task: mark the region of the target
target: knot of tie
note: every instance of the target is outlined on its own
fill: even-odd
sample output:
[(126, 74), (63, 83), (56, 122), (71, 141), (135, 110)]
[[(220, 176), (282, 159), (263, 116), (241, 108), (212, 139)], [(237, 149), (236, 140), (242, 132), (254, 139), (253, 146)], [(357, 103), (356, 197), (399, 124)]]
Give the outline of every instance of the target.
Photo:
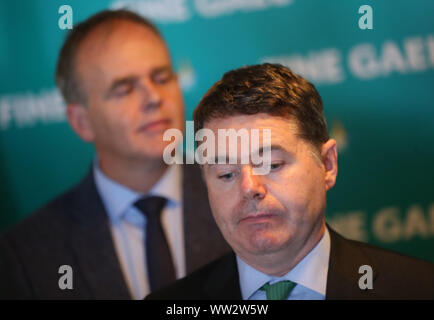
[(288, 280), (283, 280), (285, 281), (280, 281), (276, 283), (272, 284), (267, 283), (263, 285), (260, 289), (266, 292), (267, 300), (286, 300), (291, 292), (293, 290), (296, 285), (297, 284), (293, 282)]
[(149, 196), (151, 197), (147, 197), (139, 199), (134, 205), (148, 218), (152, 218), (159, 217), (167, 201), (167, 199), (163, 197), (157, 196)]

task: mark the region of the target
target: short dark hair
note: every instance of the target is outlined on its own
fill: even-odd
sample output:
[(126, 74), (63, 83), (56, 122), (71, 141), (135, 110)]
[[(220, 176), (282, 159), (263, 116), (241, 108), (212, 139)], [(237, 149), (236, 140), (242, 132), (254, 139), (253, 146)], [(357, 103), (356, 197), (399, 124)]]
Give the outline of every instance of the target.
[(328, 131), (324, 115), (321, 97), (313, 85), (305, 79), (294, 73), (290, 69), (279, 64), (263, 64), (244, 67), (226, 72), (222, 78), (211, 87), (200, 101), (193, 113), (195, 132), (204, 127), (204, 123), (213, 119), (230, 117), (236, 115), (250, 115), (262, 113), (294, 119), (299, 129), (298, 135), (303, 139), (318, 148), (329, 139)]
[(158, 29), (147, 19), (131, 11), (123, 9), (117, 10), (105, 10), (93, 15), (87, 19), (73, 27), (73, 29), (69, 32), (63, 45), (60, 51), (56, 69), (55, 78), (57, 84), (67, 104), (68, 103), (80, 103), (85, 104), (87, 99), (87, 95), (84, 89), (80, 86), (75, 69), (76, 69), (76, 59), (78, 48), (83, 41), (94, 29), (102, 24), (119, 20), (134, 22), (150, 29), (162, 39)]

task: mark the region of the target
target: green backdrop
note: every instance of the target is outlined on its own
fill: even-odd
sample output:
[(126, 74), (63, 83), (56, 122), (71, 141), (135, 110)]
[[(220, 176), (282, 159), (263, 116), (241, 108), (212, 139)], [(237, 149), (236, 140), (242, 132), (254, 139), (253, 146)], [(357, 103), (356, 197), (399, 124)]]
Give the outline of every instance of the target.
[[(93, 147), (80, 141), (69, 128), (65, 119), (63, 102), (55, 87), (53, 74), (59, 49), (67, 31), (59, 28), (59, 7), (64, 4), (70, 5), (75, 23), (104, 8), (128, 7), (151, 18), (158, 26), (167, 40), (183, 86), (188, 120), (202, 95), (226, 70), (267, 61), (286, 64), (313, 82), (323, 98), (330, 133), (339, 141), (339, 171), (337, 185), (328, 195), (327, 218), (330, 224), (347, 236), (434, 261), (434, 2), (425, 0), (327, 0), (177, 0), (111, 1), (105, 0), (85, 1), (27, 0), (9, 1), (1, 0), (0, 5), (0, 223), (0, 230), (4, 230), (77, 182), (89, 168), (94, 152)], [(359, 7), (366, 4), (373, 8), (373, 30), (359, 28)]]

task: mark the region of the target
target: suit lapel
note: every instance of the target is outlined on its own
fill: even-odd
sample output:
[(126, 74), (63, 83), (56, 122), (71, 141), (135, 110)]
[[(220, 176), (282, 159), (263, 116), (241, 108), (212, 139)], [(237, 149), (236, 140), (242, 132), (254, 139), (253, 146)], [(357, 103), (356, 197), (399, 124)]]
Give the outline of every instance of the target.
[(242, 300), (239, 278), (235, 254), (231, 252), (221, 258), (215, 268), (210, 273), (208, 280), (203, 284), (204, 295), (207, 299), (220, 300)]
[[(92, 169), (74, 192), (69, 199), (68, 207), (73, 221), (71, 224), (68, 244), (74, 255), (79, 266), (79, 275), (89, 287), (92, 296), (97, 299), (103, 299), (116, 297), (120, 299), (131, 299), (127, 288), (117, 256), (110, 230), (107, 214), (96, 188)], [(188, 273), (229, 251), (229, 247), (224, 240), (213, 219), (208, 202), (206, 188), (201, 177), (200, 168), (196, 165), (185, 165), (183, 172), (184, 239), (185, 243), (186, 264)], [(76, 277), (78, 274), (75, 270)]]
[(199, 165), (183, 165), (183, 206), (184, 236), (187, 273), (190, 273), (198, 268), (230, 251), (230, 249), (217, 227), (212, 215), (208, 200), (207, 190), (202, 178)]
[(76, 258), (79, 267), (80, 275), (90, 288), (91, 294), (95, 299), (108, 299), (112, 298), (121, 299), (131, 299), (118, 261), (109, 227), (108, 218), (97, 190), (94, 182), (92, 169), (71, 198), (70, 209), (74, 221), (71, 226), (70, 232), (71, 232), (69, 244)]
[[(353, 242), (344, 238), (327, 226), (330, 233), (331, 247), (326, 292), (326, 299), (374, 299), (373, 290), (364, 290), (360, 289), (358, 283), (363, 274), (359, 274), (359, 268), (363, 265), (367, 265), (374, 266), (370, 258)], [(373, 281), (375, 281), (378, 275), (375, 268), (373, 268)]]

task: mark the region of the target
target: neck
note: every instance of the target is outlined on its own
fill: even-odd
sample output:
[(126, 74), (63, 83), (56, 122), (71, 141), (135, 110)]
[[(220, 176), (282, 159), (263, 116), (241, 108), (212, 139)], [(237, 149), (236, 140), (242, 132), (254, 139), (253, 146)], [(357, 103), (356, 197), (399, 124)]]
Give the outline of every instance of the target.
[(153, 187), (166, 171), (167, 165), (160, 159), (142, 160), (134, 160), (122, 161), (108, 157), (105, 157), (99, 153), (99, 166), (102, 171), (106, 175), (111, 179), (137, 192), (146, 194)]
[(239, 255), (245, 262), (260, 272), (273, 276), (279, 277), (283, 276), (292, 270), (319, 242), (324, 235), (326, 226), (324, 218), (319, 225), (315, 225), (307, 239), (307, 240), (297, 243), (293, 243), (284, 250), (274, 253), (266, 254), (258, 256), (256, 255)]

